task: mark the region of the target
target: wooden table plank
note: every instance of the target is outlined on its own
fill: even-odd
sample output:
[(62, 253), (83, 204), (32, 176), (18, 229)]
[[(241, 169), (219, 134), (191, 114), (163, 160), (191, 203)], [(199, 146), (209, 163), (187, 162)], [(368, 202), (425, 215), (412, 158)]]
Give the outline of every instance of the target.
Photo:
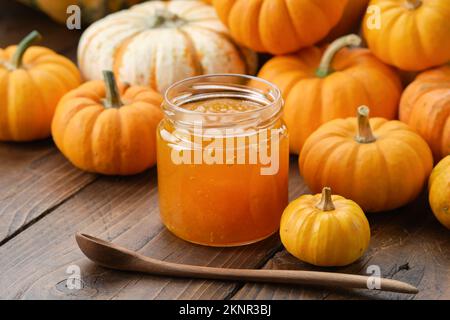
[(94, 175), (84, 173), (76, 169), (55, 149), (50, 141), (44, 141), (36, 143), (16, 144), (0, 143), (0, 244), (24, 228), (31, 222), (47, 213), (95, 179)]
[[(129, 178), (114, 178), (102, 177), (84, 189), (49, 215), (40, 220), (24, 232), (16, 236), (0, 248), (0, 272), (3, 276), (0, 280), (0, 298), (58, 298), (63, 299), (78, 298), (111, 299), (167, 299), (182, 298), (189, 299), (206, 298), (223, 299), (233, 295), (239, 284), (196, 280), (174, 279), (160, 277), (153, 277), (106, 270), (95, 266), (86, 259), (76, 246), (74, 238), (75, 232), (80, 231), (113, 241), (149, 256), (173, 262), (220, 267), (251, 268), (260, 268), (280, 247), (279, 237), (275, 236), (254, 245), (236, 248), (211, 248), (189, 244), (170, 234), (160, 223), (156, 182), (156, 170)], [(73, 264), (80, 265), (86, 289), (75, 292), (65, 289), (66, 268)], [(296, 196), (307, 191), (298, 174), (296, 165), (292, 163), (291, 196)]]
[[(383, 276), (407, 282), (416, 286), (422, 291), (416, 295), (410, 295), (363, 290), (330, 290), (330, 288), (305, 288), (297, 286), (281, 286), (250, 284), (245, 285), (233, 298), (238, 299), (367, 299), (371, 298), (380, 299), (450, 299), (450, 233), (438, 223), (429, 209), (425, 191), (421, 197), (411, 204), (397, 211), (368, 215), (371, 226), (372, 236), (370, 247), (365, 256), (355, 263), (345, 268), (333, 268), (333, 271), (357, 274), (365, 274), (369, 265), (376, 265), (380, 267)], [(288, 253), (284, 251), (276, 254), (265, 266), (266, 269), (296, 269), (307, 270), (327, 271), (331, 269), (315, 267), (299, 261)]]
[[(55, 148), (51, 140), (32, 143), (0, 143), (0, 245), (23, 229), (30, 223), (49, 212), (95, 179), (94, 175), (84, 173), (71, 166)], [(42, 14), (13, 0), (0, 1), (0, 47), (16, 44), (33, 29), (37, 29), (45, 36), (41, 45), (47, 46), (58, 52), (62, 52), (75, 60), (77, 44), (80, 35), (80, 31), (70, 31), (64, 26), (59, 25), (52, 21)]]

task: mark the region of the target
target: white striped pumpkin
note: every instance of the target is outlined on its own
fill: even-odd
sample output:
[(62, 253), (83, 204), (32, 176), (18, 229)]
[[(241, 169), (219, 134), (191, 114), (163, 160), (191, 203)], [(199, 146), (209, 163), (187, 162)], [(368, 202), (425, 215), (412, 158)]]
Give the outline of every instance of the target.
[(191, 76), (215, 73), (255, 73), (257, 66), (257, 57), (255, 53), (234, 43), (223, 24), (219, 20), (213, 8), (201, 1), (150, 1), (120, 12), (112, 14), (90, 26), (85, 32), (81, 38), (78, 50), (78, 59), (80, 70), (86, 80), (101, 79), (103, 70), (113, 70), (120, 81), (129, 83), (133, 85), (145, 85), (162, 92), (175, 82)]

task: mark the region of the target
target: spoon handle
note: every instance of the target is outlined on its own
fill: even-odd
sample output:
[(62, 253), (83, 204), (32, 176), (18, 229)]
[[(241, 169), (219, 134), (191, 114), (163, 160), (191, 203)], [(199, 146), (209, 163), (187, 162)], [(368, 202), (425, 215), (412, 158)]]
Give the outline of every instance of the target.
[[(309, 271), (279, 270), (253, 269), (238, 269), (218, 268), (184, 265), (161, 261), (157, 261), (158, 267), (155, 269), (155, 260), (147, 262), (142, 260), (140, 271), (147, 272), (153, 274), (157, 273), (165, 276), (195, 278), (218, 280), (224, 280), (274, 283), (312, 285), (317, 285), (331, 287), (370, 289), (369, 284), (378, 280), (367, 276), (336, 273)], [(416, 287), (400, 281), (383, 278), (379, 278), (377, 290), (414, 294), (419, 291)]]

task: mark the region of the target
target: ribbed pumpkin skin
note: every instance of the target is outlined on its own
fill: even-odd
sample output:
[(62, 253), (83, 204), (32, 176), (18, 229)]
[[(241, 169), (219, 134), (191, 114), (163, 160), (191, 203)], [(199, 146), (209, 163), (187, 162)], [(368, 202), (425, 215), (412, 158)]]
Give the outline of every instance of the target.
[[(255, 73), (257, 62), (256, 54), (236, 45), (229, 37), (226, 29), (220, 21), (212, 7), (200, 1), (151, 1), (135, 6), (130, 9), (109, 16), (91, 25), (83, 35), (80, 41), (78, 53), (79, 66), (85, 79), (101, 79), (103, 70), (114, 70), (118, 80), (135, 85), (149, 86), (163, 93), (174, 82), (193, 76), (214, 73)], [(149, 27), (149, 21), (155, 16), (158, 11), (177, 15), (183, 19), (180, 26), (156, 27)]]
[(13, 70), (10, 64), (11, 59), (16, 51), (17, 46), (10, 46), (4, 50), (0, 49), (0, 141), (14, 141), (19, 142), (37, 140), (49, 137), (52, 118), (56, 107), (61, 97), (81, 84), (81, 77), (76, 67), (71, 61), (49, 49), (36, 46), (28, 48), (23, 58), (23, 67)]
[(420, 0), (421, 5), (415, 9), (408, 7), (408, 0), (371, 0), (370, 5), (378, 6), (381, 11), (381, 29), (369, 28), (367, 21), (372, 18), (370, 14), (366, 14), (363, 25), (364, 34), (369, 47), (374, 54), (384, 62), (395, 66), (403, 70), (412, 71), (422, 70), (445, 63), (450, 60), (450, 43), (449, 39), (450, 21), (450, 0)]
[(414, 129), (427, 141), (431, 148), (436, 162), (450, 154), (450, 66), (444, 66), (420, 74), (406, 89), (403, 94), (400, 105), (400, 120), (408, 124)]
[(315, 195), (304, 195), (290, 203), (284, 212), (281, 220), (280, 231), (281, 240), (286, 249), (300, 260), (319, 266), (344, 266), (352, 263), (361, 257), (368, 247), (370, 240), (370, 229), (368, 221), (360, 207), (355, 202), (336, 195), (331, 196), (336, 209), (331, 211), (323, 211), (315, 207), (321, 198), (321, 194)]
[(161, 98), (159, 94), (147, 88), (141, 87), (131, 87), (125, 90), (120, 90), (124, 107), (106, 109), (102, 103), (105, 98), (105, 86), (103, 81), (91, 81), (68, 93), (59, 104), (52, 125), (53, 138), (60, 151), (77, 167), (86, 171), (110, 175), (129, 175), (139, 173), (156, 164), (156, 126), (162, 118), (162, 112), (160, 108)]
[(105, 16), (110, 13), (123, 9), (144, 0), (110, 0), (106, 1), (92, 0), (19, 0), (19, 1), (36, 8), (44, 12), (57, 22), (65, 24), (68, 17), (67, 11), (67, 7), (74, 4), (80, 7), (82, 15), (82, 19), (84, 23), (91, 23)]
[(284, 119), (290, 131), (290, 149), (292, 153), (299, 154), (305, 141), (311, 133), (324, 123), (333, 119), (353, 116), (357, 107), (364, 104), (371, 105), (372, 115), (391, 119), (397, 118), (398, 104), (402, 90), (400, 80), (393, 70), (382, 63), (377, 59), (366, 49), (343, 49), (338, 52), (333, 60), (332, 67), (335, 71), (325, 78), (318, 78), (315, 73), (319, 65), (324, 50), (315, 47), (302, 50), (298, 54), (275, 57), (268, 61), (260, 71), (259, 76), (272, 82), (280, 88), (285, 100)]
[(431, 208), (436, 217), (446, 228), (450, 229), (450, 155), (440, 161), (436, 167), (433, 170), (429, 180), (429, 200)]
[(367, 7), (370, 0), (349, 0), (346, 6), (343, 14), (337, 25), (332, 29), (325, 39), (325, 41), (331, 41), (339, 37), (352, 32), (358, 32), (358, 28), (360, 27), (361, 21), (363, 17)]
[(432, 153), (426, 142), (416, 133), (405, 124), (399, 121), (390, 121), (380, 118), (369, 119), (377, 140), (372, 143), (359, 143), (354, 140), (358, 130), (356, 118), (334, 120), (322, 126), (307, 139), (299, 159), (300, 172), (304, 177), (306, 183), (313, 192), (319, 192), (323, 186), (330, 186), (334, 192), (358, 203), (365, 211), (374, 212), (391, 210), (402, 206), (414, 200), (421, 191), (432, 169), (433, 163)]
[(220, 18), (230, 30), (231, 35), (240, 43), (256, 51), (277, 54), (284, 54), (293, 52), (313, 44), (325, 37), (338, 22), (342, 16), (347, 0), (312, 0), (213, 0), (213, 4)]

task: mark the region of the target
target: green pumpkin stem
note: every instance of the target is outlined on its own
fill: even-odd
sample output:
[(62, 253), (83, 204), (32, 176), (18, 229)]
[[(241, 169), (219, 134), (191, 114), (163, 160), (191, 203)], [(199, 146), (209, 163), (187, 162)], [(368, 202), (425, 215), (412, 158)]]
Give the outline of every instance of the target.
[(332, 62), (337, 52), (341, 50), (342, 48), (350, 46), (358, 46), (361, 44), (362, 40), (358, 35), (354, 34), (350, 34), (337, 39), (329, 45), (323, 55), (319, 66), (315, 74), (320, 78), (328, 77), (333, 71), (331, 67)]
[(114, 73), (111, 71), (103, 71), (103, 75), (106, 88), (106, 100), (105, 107), (108, 108), (119, 108), (124, 104), (121, 102), (119, 90), (117, 84)]
[(371, 143), (377, 140), (376, 139), (376, 138), (373, 134), (369, 119), (369, 117), (370, 109), (366, 106), (362, 106), (358, 108), (357, 118), (358, 120), (358, 131), (357, 135), (354, 139), (359, 143)]
[(324, 187), (322, 191), (322, 196), (320, 202), (315, 207), (323, 211), (332, 211), (336, 209), (332, 200), (332, 193), (331, 188), (328, 187)]
[(23, 57), (28, 48), (34, 43), (38, 41), (42, 40), (42, 38), (41, 34), (37, 31), (33, 31), (28, 35), (19, 43), (15, 52), (12, 58), (12, 59), (11, 63), (14, 68), (17, 69), (21, 68), (23, 63)]
[(422, 0), (407, 0), (406, 4), (408, 8), (408, 9), (413, 10), (417, 9), (418, 8), (422, 5)]

